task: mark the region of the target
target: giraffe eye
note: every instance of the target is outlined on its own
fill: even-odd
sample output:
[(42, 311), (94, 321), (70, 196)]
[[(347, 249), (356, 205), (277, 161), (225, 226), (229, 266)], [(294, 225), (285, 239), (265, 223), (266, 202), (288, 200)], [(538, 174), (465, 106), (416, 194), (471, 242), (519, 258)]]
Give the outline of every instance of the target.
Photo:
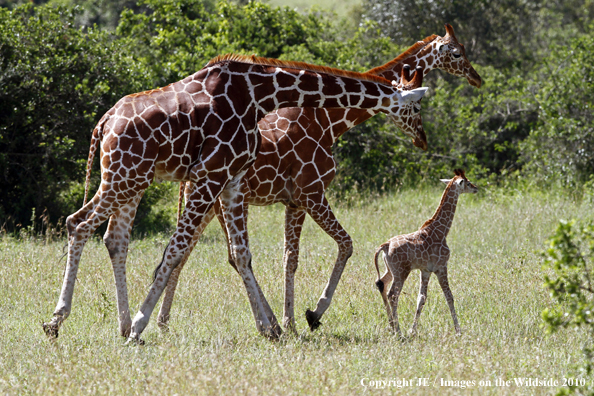
[(413, 112), (416, 113), (420, 112), (421, 108), (422, 107), (418, 104), (415, 104), (413, 107)]
[(453, 53), (454, 58), (458, 58), (462, 55), (458, 53), (459, 54)]
[(454, 57), (455, 58), (459, 58), (461, 56), (461, 52), (460, 49), (456, 48), (453, 48), (452, 50), (452, 54)]

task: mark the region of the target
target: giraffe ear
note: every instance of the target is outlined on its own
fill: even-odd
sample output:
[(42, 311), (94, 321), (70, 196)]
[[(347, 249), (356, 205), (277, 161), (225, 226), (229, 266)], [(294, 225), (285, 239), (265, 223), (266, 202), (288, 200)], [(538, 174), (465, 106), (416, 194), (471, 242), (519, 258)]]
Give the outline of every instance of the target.
[(440, 181), (446, 184), (450, 184), (448, 183), (452, 180), (450, 179), (440, 179)]
[(410, 90), (406, 90), (401, 92), (402, 103), (407, 104), (412, 102), (416, 102), (420, 101), (428, 89), (428, 87), (420, 87), (422, 88), (417, 88)]

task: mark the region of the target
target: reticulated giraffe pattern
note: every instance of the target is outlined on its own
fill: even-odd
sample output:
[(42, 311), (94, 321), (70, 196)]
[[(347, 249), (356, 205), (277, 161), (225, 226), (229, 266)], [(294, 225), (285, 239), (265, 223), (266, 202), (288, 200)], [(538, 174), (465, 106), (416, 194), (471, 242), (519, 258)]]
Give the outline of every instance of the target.
[[(375, 253), (374, 260), (378, 277), (376, 284), (381, 293), (391, 326), (398, 335), (400, 332), (397, 311), (398, 301), (404, 283), (412, 270), (420, 269), (420, 284), (415, 317), (410, 333), (416, 333), (419, 318), (427, 297), (428, 282), (432, 273), (436, 274), (452, 316), (456, 333), (460, 335), (460, 328), (454, 306), (454, 299), (448, 283), (447, 268), (450, 252), (446, 239), (452, 224), (459, 196), (464, 193), (478, 193), (478, 188), (468, 180), (462, 170), (456, 169), (454, 178), (450, 180), (443, 180), (447, 185), (437, 209), (432, 218), (425, 222), (419, 230), (410, 234), (395, 236), (380, 246)], [(387, 269), (385, 274), (380, 278), (378, 264), (378, 257), (383, 252)], [(386, 287), (392, 282), (389, 292)]]
[[(240, 181), (254, 161), (260, 145), (257, 122), (269, 112), (284, 107), (306, 106), (317, 107), (341, 107), (348, 106), (385, 112), (391, 116), (397, 116), (404, 102), (419, 101), (425, 91), (420, 89), (413, 92), (396, 89), (391, 82), (383, 78), (294, 62), (230, 55), (213, 59), (205, 68), (182, 80), (162, 88), (126, 96), (103, 116), (93, 131), (87, 171), (87, 191), (91, 166), (96, 150), (100, 146), (101, 184), (93, 198), (67, 219), (68, 239), (68, 256), (62, 289), (52, 320), (42, 326), (48, 336), (56, 337), (61, 324), (70, 315), (75, 281), (82, 250), (86, 241), (99, 225), (109, 219), (108, 229), (104, 238), (114, 268), (117, 296), (120, 334), (138, 339), (172, 271), (184, 257), (197, 227), (219, 197), (229, 239), (230, 254), (244, 282), (257, 327), (262, 333), (278, 337), (280, 329), (253, 274), (243, 211), (245, 203)], [(135, 211), (144, 191), (154, 179), (187, 182), (186, 205), (162, 258), (149, 293), (139, 312), (131, 324), (127, 295), (125, 264), (130, 231)]]
[[(286, 207), (284, 256), (285, 280), (285, 291), (283, 324), (295, 330), (294, 307), (294, 276), (298, 265), (300, 233), (307, 213), (338, 244), (338, 254), (329, 280), (314, 310), (305, 312), (311, 330), (319, 326), (321, 317), (328, 308), (347, 261), (353, 250), (352, 239), (336, 218), (325, 196), (325, 191), (335, 176), (336, 164), (332, 152), (332, 145), (347, 131), (378, 113), (370, 110), (345, 109), (283, 108), (269, 114), (258, 123), (262, 139), (262, 146), (255, 163), (248, 171), (243, 181), (243, 189), (249, 204), (263, 206), (282, 202)], [(435, 67), (457, 76), (466, 77), (470, 85), (481, 87), (481, 79), (466, 57), (463, 45), (458, 42), (450, 25), (446, 25), (446, 35), (442, 37), (434, 35), (418, 42), (393, 60), (368, 72), (399, 82), (405, 65), (415, 70), (420, 67), (424, 75)], [(398, 119), (393, 119), (397, 126), (408, 135), (415, 130), (424, 137), (412, 140), (416, 147), (427, 148), (419, 112), (420, 105), (401, 112)], [(169, 319), (171, 306), (179, 274), (188, 257), (184, 257), (182, 264), (174, 272), (169, 281), (158, 318), (159, 325), (165, 325)], [(207, 224), (198, 227), (192, 246), (196, 243)], [(205, 221), (214, 218), (214, 212)]]

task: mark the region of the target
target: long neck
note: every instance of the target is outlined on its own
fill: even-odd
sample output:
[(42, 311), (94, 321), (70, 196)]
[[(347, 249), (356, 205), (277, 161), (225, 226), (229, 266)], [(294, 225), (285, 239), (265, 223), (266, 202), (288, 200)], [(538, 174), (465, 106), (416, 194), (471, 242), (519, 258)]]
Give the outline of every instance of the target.
[(436, 45), (436, 40), (434, 39), (425, 45), (412, 52), (398, 62), (396, 57), (394, 61), (389, 62), (383, 66), (375, 69), (379, 70), (375, 74), (391, 81), (394, 80), (399, 83), (403, 66), (407, 64), (411, 67), (411, 71), (414, 71), (417, 66), (423, 66), (423, 75), (425, 75), (434, 68), (439, 67), (439, 58), (433, 51)]
[[(256, 64), (232, 63), (222, 67), (219, 79), (219, 84), (223, 84), (227, 93), (243, 91), (242, 84), (259, 107), (263, 116), (272, 111), (286, 107), (313, 107), (322, 108), (345, 107), (390, 112), (397, 103), (398, 99), (394, 90), (387, 81), (377, 77), (370, 78), (362, 74), (354, 73), (344, 76), (312, 71)], [(223, 77), (225, 70), (230, 74), (229, 78)]]
[(460, 195), (456, 188), (453, 188), (452, 183), (450, 183), (443, 194), (439, 205), (435, 213), (421, 228), (444, 239), (446, 238), (448, 234), (453, 221), (454, 216), (459, 196)]
[[(275, 66), (257, 65), (249, 65), (248, 69), (243, 73), (253, 98), (261, 107), (260, 111), (266, 114), (279, 108), (296, 107), (330, 108), (345, 107), (390, 112), (397, 103), (396, 93), (387, 81), (376, 77), (372, 78), (362, 75), (359, 79), (356, 73), (351, 76), (343, 76)], [(229, 65), (230, 72), (234, 75), (233, 65)]]
[[(438, 66), (438, 61), (432, 53), (436, 44), (436, 40), (440, 36), (434, 36), (423, 45), (414, 46), (402, 55), (387, 63), (379, 67), (370, 70), (369, 72), (384, 78), (387, 80), (400, 82), (400, 78), (403, 66), (407, 63), (413, 71), (418, 66), (423, 66), (423, 73), (425, 75), (434, 68)], [(334, 123), (328, 130), (332, 135), (333, 142), (335, 142), (346, 132), (353, 127), (362, 123), (377, 114), (377, 112), (357, 109), (332, 109), (328, 111), (330, 119)], [(348, 122), (339, 122), (344, 119)]]

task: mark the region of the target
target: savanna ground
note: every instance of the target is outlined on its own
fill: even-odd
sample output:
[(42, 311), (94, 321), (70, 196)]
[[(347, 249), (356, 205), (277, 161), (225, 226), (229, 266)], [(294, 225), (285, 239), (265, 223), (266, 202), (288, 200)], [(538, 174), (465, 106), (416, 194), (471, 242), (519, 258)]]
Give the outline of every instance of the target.
[[(577, 376), (586, 337), (581, 331), (566, 330), (549, 336), (542, 326), (541, 311), (553, 303), (544, 287), (541, 251), (559, 219), (577, 218), (588, 222), (594, 218), (591, 198), (575, 199), (567, 194), (526, 193), (479, 186), (482, 190), (475, 196), (462, 195), (448, 241), (453, 253), (449, 264), (450, 281), (463, 334), (455, 337), (451, 316), (436, 278), (432, 278), (417, 337), (401, 341), (391, 334), (380, 296), (374, 286), (375, 274), (372, 259), (375, 248), (393, 235), (414, 231), (434, 213), (442, 188), (402, 192), (336, 207), (337, 216), (353, 237), (355, 250), (320, 329), (313, 333), (308, 330), (303, 311), (314, 308), (334, 262), (336, 246), (309, 218), (304, 227), (296, 288), (297, 336), (287, 335), (277, 342), (268, 341), (257, 333), (241, 279), (228, 264), (223, 237), (217, 223), (210, 225), (182, 275), (168, 333), (162, 333), (155, 324), (156, 312), (143, 335), (146, 346), (126, 346), (117, 332), (114, 287), (108, 253), (98, 237), (88, 243), (83, 253), (71, 315), (62, 328), (57, 342), (47, 341), (40, 324), (50, 318), (59, 294), (65, 261), (61, 259), (65, 238), (50, 242), (38, 239), (0, 237), (0, 314), (3, 319), (0, 340), (0, 394), (84, 394), (88, 393), (139, 394), (339, 394), (404, 392), (395, 386), (382, 390), (361, 386), (361, 381), (408, 379), (415, 383), (404, 390), (407, 394), (555, 394), (557, 387), (515, 387), (513, 378), (534, 378), (560, 381)], [(256, 275), (279, 320), (282, 314), (283, 285), (282, 251), (283, 207), (251, 208), (249, 227)], [(146, 294), (153, 270), (167, 243), (167, 235), (135, 240), (131, 243), (128, 264), (128, 284), (133, 312)], [(407, 280), (399, 308), (401, 327), (409, 329), (414, 314), (418, 284), (418, 271)], [(474, 385), (463, 389), (455, 386), (439, 387), (442, 381), (474, 381)], [(495, 386), (496, 379), (512, 380), (510, 387)], [(429, 387), (416, 386), (417, 378), (428, 378)], [(480, 386), (480, 381), (491, 381), (492, 386)]]
[(362, 1), (358, 0), (342, 0), (338, 1), (334, 0), (328, 0), (324, 1), (316, 0), (270, 0), (266, 2), (272, 6), (279, 6), (283, 7), (286, 6), (292, 9), (303, 11), (310, 9), (312, 7), (316, 7), (316, 9), (332, 11), (333, 12), (340, 16), (344, 16), (355, 6), (361, 6)]

